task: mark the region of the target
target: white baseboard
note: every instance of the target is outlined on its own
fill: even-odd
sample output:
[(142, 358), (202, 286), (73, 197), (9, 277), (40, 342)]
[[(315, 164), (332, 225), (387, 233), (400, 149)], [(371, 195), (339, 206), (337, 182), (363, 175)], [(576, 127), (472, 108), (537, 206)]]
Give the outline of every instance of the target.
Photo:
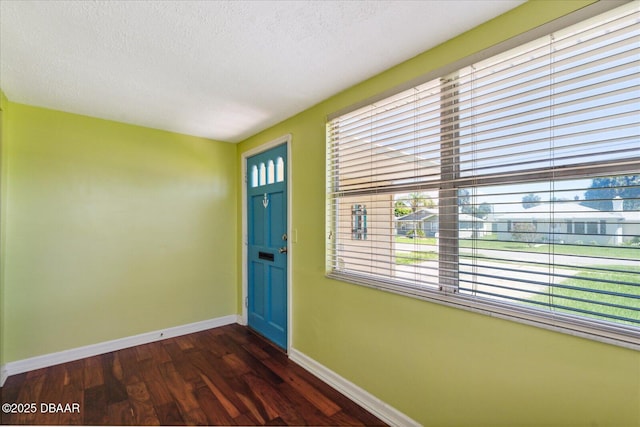
[[(165, 339), (236, 323), (242, 324), (242, 316), (236, 315), (231, 315), (141, 334), (39, 356), (8, 363), (0, 367), (0, 388), (9, 376), (80, 359)], [(349, 381), (295, 348), (291, 348), (289, 354), (290, 359), (315, 375), (390, 425), (401, 427), (418, 427), (422, 425), (358, 386)]]
[(231, 315), (217, 318), (159, 330), (90, 345), (43, 355), (8, 363), (0, 367), (0, 387), (4, 385), (5, 381), (9, 376), (80, 359), (152, 342), (197, 332), (239, 322), (239, 315)]
[(298, 350), (292, 348), (289, 353), (290, 359), (321, 379), (352, 400), (385, 422), (392, 426), (405, 427), (420, 427), (421, 424), (379, 399), (370, 393), (349, 381), (341, 376)]

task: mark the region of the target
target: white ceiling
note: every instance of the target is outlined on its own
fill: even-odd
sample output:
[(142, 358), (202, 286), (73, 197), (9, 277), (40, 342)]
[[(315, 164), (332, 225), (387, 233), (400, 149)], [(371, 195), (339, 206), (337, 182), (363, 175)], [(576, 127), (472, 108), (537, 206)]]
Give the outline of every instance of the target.
[(478, 25), (521, 4), (524, 0), (357, 1), (30, 1), (0, 0), (0, 87), (11, 101), (230, 142), (238, 142), (349, 87)]

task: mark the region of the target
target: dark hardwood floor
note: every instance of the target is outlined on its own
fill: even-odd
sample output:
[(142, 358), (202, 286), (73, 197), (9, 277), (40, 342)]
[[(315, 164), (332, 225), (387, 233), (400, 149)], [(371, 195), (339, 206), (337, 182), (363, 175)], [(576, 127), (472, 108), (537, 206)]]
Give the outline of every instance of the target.
[(77, 425), (328, 425), (334, 426), (349, 425), (381, 426), (385, 424), (338, 392), (288, 359), (284, 353), (240, 324), (223, 327), (134, 347), (9, 377), (1, 391), (3, 404), (35, 404), (33, 413), (0, 413), (2, 424)]

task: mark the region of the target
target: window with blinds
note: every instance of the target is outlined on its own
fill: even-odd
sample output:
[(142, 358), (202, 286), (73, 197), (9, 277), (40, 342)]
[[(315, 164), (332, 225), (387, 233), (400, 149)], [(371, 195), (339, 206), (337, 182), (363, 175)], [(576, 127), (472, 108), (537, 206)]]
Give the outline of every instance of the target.
[(638, 1), (623, 6), (345, 114), (332, 118), (327, 124), (327, 218), (329, 233), (327, 268), (330, 277), (570, 331), (637, 348), (640, 344), (640, 15)]

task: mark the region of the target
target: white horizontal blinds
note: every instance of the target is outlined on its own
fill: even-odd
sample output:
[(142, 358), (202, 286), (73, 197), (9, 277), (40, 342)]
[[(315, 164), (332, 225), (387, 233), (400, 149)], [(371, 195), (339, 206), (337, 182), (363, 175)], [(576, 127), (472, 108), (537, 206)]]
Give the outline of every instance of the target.
[(331, 240), (328, 249), (328, 274), (411, 294), (418, 289), (459, 298), (551, 313), (613, 322), (618, 325), (640, 326), (640, 15), (635, 2), (485, 60), (334, 119), (328, 123), (328, 216)]
[(636, 3), (623, 12), (617, 11), (552, 35), (543, 43), (538, 41), (495, 58), (491, 58), (462, 71), (460, 79), (460, 151), (459, 163), (462, 177), (469, 177), (462, 186), (472, 197), (460, 211), (472, 212), (488, 206), (492, 214), (474, 216), (469, 232), (460, 241), (460, 293), (627, 324), (640, 325), (640, 215), (640, 28)]
[[(536, 182), (519, 185), (518, 193), (511, 184), (476, 188), (470, 207), (476, 209), (483, 204), (489, 204), (494, 211), (485, 221), (478, 219), (460, 240), (460, 276), (459, 289), (462, 294), (516, 303), (552, 311), (575, 314), (627, 324), (640, 326), (640, 174), (598, 178)], [(576, 194), (582, 195), (580, 200), (573, 200)]]
[[(419, 208), (416, 213), (407, 214), (416, 216), (416, 221), (407, 220), (404, 224), (396, 224), (393, 216), (395, 204), (402, 201), (389, 194), (380, 195), (344, 197), (336, 204), (332, 205), (335, 224), (331, 240), (336, 243), (329, 251), (329, 266), (331, 271), (354, 276), (363, 276), (385, 282), (391, 282), (410, 287), (428, 288), (437, 289), (439, 282), (438, 272), (439, 268), (437, 247), (433, 235), (435, 231), (430, 232), (427, 227), (424, 232), (425, 239), (419, 238), (413, 239), (406, 237), (423, 218), (428, 225), (428, 217), (434, 217), (433, 230), (437, 230), (437, 216), (438, 208)], [(399, 242), (394, 228), (403, 226), (407, 227), (401, 233)], [(355, 224), (366, 225), (366, 230), (354, 228)], [(429, 242), (429, 246), (418, 244), (413, 240)], [(358, 214), (365, 214), (366, 218), (358, 218)]]
[[(440, 91), (438, 81), (403, 92), (395, 96), (336, 119), (329, 123), (329, 138), (335, 145), (328, 160), (330, 164), (340, 161), (340, 169), (332, 168), (339, 192), (355, 194), (362, 190), (392, 191), (393, 189), (412, 188), (418, 183), (439, 181), (439, 163)], [(419, 147), (413, 142), (418, 135), (420, 139)], [(407, 168), (408, 163), (417, 167)]]
[(551, 167), (562, 168), (565, 174), (571, 169), (584, 174), (592, 163), (603, 161), (627, 164), (633, 169), (637, 160), (636, 139), (640, 110), (638, 96), (640, 89), (637, 76), (640, 60), (638, 36), (637, 2), (622, 13), (609, 13), (609, 17), (594, 19), (476, 64), (461, 71), (459, 89), (460, 104), (459, 123), (461, 156), (460, 161), (461, 176), (485, 177), (506, 176), (518, 181), (536, 180), (538, 170)]
[[(440, 179), (440, 84), (436, 81), (401, 93), (393, 97), (333, 120), (328, 126), (328, 191), (332, 236), (328, 264), (331, 271), (347, 272), (353, 276), (363, 275), (385, 281), (389, 280), (409, 286), (438, 285), (438, 262), (436, 250), (432, 250), (428, 255), (416, 254), (415, 245), (405, 242), (396, 244), (395, 204), (401, 204), (407, 209), (411, 202), (408, 194), (401, 195), (400, 191), (423, 191), (426, 187), (436, 191), (435, 200)], [(358, 215), (366, 210), (366, 231), (354, 229), (354, 224), (363, 224)], [(416, 264), (417, 256), (424, 262)]]

